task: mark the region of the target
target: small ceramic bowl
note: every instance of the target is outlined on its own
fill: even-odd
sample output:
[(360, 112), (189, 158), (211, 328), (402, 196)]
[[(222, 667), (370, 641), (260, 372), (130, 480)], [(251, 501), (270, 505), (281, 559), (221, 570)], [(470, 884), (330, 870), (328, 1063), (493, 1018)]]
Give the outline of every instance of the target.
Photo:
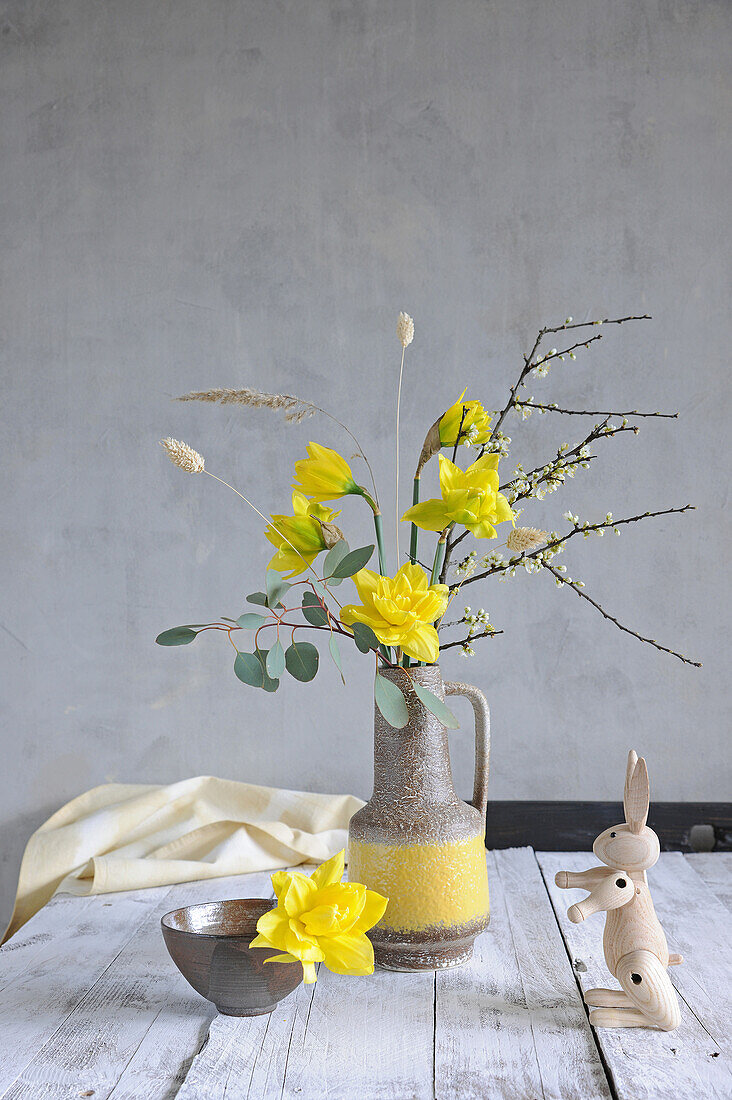
[(161, 918), (163, 936), (170, 955), (183, 976), (198, 993), (213, 1003), (221, 1014), (233, 1016), (255, 1016), (271, 1012), (281, 1000), (294, 990), (304, 979), (301, 964), (264, 963), (274, 952), (270, 949), (248, 947), (255, 934), (258, 918), (273, 907), (273, 901), (262, 899), (246, 899), (198, 904), (174, 910)]

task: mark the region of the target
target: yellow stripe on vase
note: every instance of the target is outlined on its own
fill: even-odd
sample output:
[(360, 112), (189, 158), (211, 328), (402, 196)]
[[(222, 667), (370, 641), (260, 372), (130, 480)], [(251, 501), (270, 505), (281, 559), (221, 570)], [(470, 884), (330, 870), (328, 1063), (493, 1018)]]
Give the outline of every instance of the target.
[(489, 917), (489, 899), (485, 847), (481, 836), (468, 840), (442, 844), (400, 845), (354, 841), (349, 844), (349, 880), (364, 884), (389, 898), (387, 910), (378, 927), (386, 927), (405, 932), (420, 932), (437, 926), (450, 927), (463, 925), (475, 920)]

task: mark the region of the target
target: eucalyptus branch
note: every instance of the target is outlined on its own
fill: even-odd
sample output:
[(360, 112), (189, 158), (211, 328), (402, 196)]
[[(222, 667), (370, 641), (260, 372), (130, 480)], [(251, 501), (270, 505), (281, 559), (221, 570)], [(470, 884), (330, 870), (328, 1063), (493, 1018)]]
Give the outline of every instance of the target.
[(544, 564), (543, 567), (554, 576), (560, 586), (568, 586), (581, 598), (589, 603), (607, 620), (613, 623), (622, 631), (627, 633), (643, 642), (652, 646), (658, 650), (674, 656), (684, 663), (699, 668), (703, 667), (701, 662), (697, 662), (670, 648), (662, 645), (655, 640), (644, 636), (637, 632), (625, 626), (614, 616), (608, 612), (598, 603), (577, 586), (576, 582), (565, 578), (552, 565)]
[(514, 406), (518, 410), (525, 408), (535, 409), (544, 412), (553, 412), (567, 415), (588, 416), (618, 417), (625, 418), (629, 417), (660, 418), (678, 418), (679, 413), (643, 412), (636, 410), (621, 412), (602, 410), (585, 410), (569, 409), (558, 407), (555, 403), (547, 404), (536, 403), (530, 400), (526, 401), (519, 399)]
[(493, 637), (504, 633), (504, 630), (490, 630), (475, 635), (469, 636), (462, 640), (445, 643), (440, 643), (440, 653), (450, 648), (461, 646), (462, 647), (474, 641), (487, 637)]
[(688, 504), (682, 507), (676, 507), (652, 512), (648, 512), (619, 520), (605, 520), (585, 527), (576, 525), (570, 532), (551, 541), (534, 551), (522, 554), (505, 562), (493, 566), (481, 573), (475, 573), (460, 583), (464, 586), (498, 573), (502, 573), (516, 568), (524, 562), (539, 559), (542, 567), (548, 567), (542, 556), (549, 552), (550, 558), (562, 546), (575, 536), (581, 534), (586, 537), (599, 530), (612, 529), (649, 518), (672, 514), (682, 514), (690, 510), (695, 510), (695, 506)]

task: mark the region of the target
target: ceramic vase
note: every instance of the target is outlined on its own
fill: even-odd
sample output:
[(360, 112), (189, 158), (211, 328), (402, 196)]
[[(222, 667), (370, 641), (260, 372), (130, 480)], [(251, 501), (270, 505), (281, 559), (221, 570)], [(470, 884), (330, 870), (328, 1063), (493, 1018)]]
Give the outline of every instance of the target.
[[(438, 665), (382, 671), (405, 692), (410, 721), (403, 729), (395, 729), (375, 708), (374, 789), (370, 801), (352, 817), (349, 828), (349, 877), (390, 898), (384, 918), (369, 932), (377, 964), (389, 970), (414, 971), (440, 969), (459, 965), (471, 958), (475, 937), (489, 925), (489, 900), (484, 840), (490, 741), (488, 707), (482, 691), (462, 683), (444, 682)], [(476, 762), (473, 799), (470, 805), (459, 798), (453, 787), (446, 728), (408, 689), (407, 675), (439, 697), (464, 694), (472, 703), (475, 719)]]

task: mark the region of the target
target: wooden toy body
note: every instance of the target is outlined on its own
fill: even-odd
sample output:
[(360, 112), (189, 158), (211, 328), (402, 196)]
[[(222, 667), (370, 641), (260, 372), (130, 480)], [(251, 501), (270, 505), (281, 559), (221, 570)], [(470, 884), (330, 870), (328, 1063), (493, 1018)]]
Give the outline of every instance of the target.
[(603, 947), (606, 963), (613, 976), (617, 977), (618, 962), (632, 950), (647, 950), (657, 957), (665, 969), (669, 964), (669, 953), (665, 935), (654, 908), (645, 872), (630, 872), (628, 877), (635, 885), (635, 892), (631, 901), (622, 907), (607, 912), (603, 941)]

